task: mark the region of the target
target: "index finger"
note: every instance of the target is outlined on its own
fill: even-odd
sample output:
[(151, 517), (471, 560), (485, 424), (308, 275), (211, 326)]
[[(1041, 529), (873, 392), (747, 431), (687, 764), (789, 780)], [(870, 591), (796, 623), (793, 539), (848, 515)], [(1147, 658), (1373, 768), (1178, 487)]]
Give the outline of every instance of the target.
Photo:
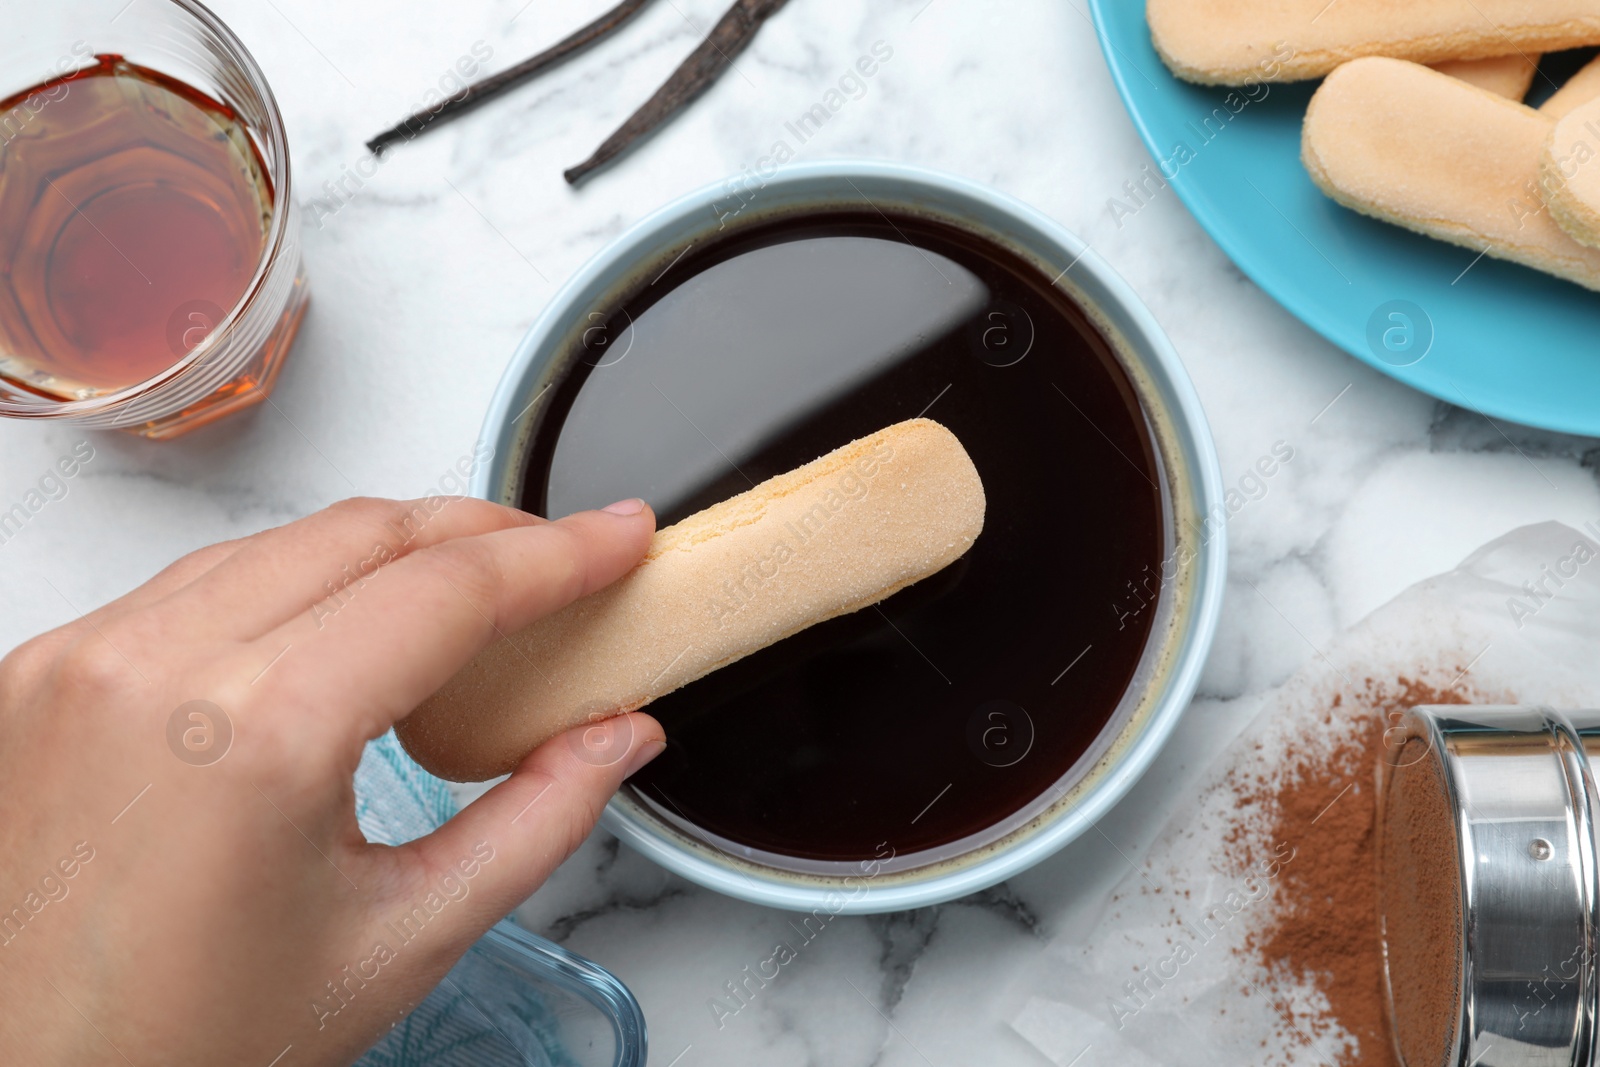
[(654, 513), (639, 500), (601, 511), (580, 513), (543, 525), (515, 528), (445, 541), (382, 567), (366, 582), (348, 589), (343, 603), (319, 605), (252, 643), (263, 664), (275, 657), (280, 661), (261, 681), (272, 698), (289, 698), (298, 704), (339, 709), (331, 728), (361, 742), (378, 735), (403, 718), (491, 642), (621, 578), (642, 559), (655, 529)]

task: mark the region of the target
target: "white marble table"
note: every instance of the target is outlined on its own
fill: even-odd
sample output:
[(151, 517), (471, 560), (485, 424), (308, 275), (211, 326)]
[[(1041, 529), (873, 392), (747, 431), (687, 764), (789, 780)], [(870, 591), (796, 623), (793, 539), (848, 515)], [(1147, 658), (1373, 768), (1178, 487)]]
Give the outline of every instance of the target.
[[(1411, 392), (1336, 351), (1247, 282), (1166, 191), (1119, 227), (1107, 203), (1148, 159), (1116, 97), (1081, 0), (793, 0), (714, 91), (625, 163), (575, 193), (560, 179), (653, 90), (723, 9), (727, 0), (662, 0), (617, 38), (511, 97), (393, 154), (353, 198), (324, 189), (364, 157), (363, 140), (410, 110), (459, 58), (487, 45), (496, 69), (535, 52), (608, 6), (612, 0), (342, 0), (210, 0), (253, 49), (275, 86), (290, 127), (315, 298), (297, 350), (269, 407), (170, 445), (95, 434), (96, 460), (0, 552), (0, 650), (130, 589), (181, 552), (300, 516), (352, 493), (404, 496), (422, 492), (470, 448), (503, 363), (554, 288), (607, 240), (665, 200), (750, 165), (877, 40), (893, 47), (893, 60), (803, 149), (803, 158), (853, 156), (917, 162), (987, 182), (1039, 206), (1085, 237), (1143, 294), (1188, 364), (1214, 426), (1225, 478), (1235, 482), (1279, 440), (1296, 456), (1231, 523), (1232, 578), (1220, 637), (1197, 699), (1174, 745), (1101, 829), (1125, 852), (1137, 857), (1191, 774), (1253, 708), (1251, 695), (1285, 678), (1327, 638), (1417, 579), (1448, 568), (1483, 541), (1526, 522), (1600, 518), (1593, 443), (1500, 424)], [(786, 933), (786, 915), (726, 900), (668, 875), (599, 833), (520, 913), (538, 930), (616, 970), (645, 1004), (657, 1065), (1041, 1065), (1047, 1061), (1005, 1025), (1015, 1008), (1004, 991), (1018, 964), (1091, 910), (1125, 863), (1098, 834), (993, 892), (918, 913), (835, 921), (746, 1008), (719, 1029), (707, 1001)], [(0, 510), (19, 500), (84, 435), (67, 427), (0, 423)]]

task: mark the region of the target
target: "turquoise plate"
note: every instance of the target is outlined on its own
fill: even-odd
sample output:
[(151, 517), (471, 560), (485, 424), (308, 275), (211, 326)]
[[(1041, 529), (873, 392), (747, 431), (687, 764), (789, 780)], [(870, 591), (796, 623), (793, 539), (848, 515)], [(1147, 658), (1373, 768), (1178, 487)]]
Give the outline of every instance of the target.
[(1302, 321), (1357, 358), (1413, 388), (1480, 413), (1552, 430), (1600, 437), (1600, 293), (1366, 218), (1336, 205), (1314, 186), (1299, 160), (1301, 120), (1315, 83), (1259, 85), (1250, 100), (1237, 90), (1189, 85), (1170, 75), (1151, 45), (1141, 0), (1090, 0), (1101, 45), (1120, 93), (1143, 140), (1157, 161), (1172, 161), (1163, 171), (1189, 211), (1246, 275)]

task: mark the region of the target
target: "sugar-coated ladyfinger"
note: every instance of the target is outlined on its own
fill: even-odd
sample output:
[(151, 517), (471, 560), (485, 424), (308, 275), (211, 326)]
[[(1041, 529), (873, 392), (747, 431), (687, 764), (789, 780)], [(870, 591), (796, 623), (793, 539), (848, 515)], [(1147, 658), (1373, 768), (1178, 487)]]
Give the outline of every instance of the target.
[(1536, 111), (1411, 62), (1384, 58), (1367, 58), (1348, 63), (1332, 73), (1310, 100), (1303, 131), (1302, 157), (1315, 183), (1330, 197), (1351, 209), (1478, 252), (1524, 264), (1600, 290), (1600, 253), (1569, 238), (1546, 210), (1538, 189), (1539, 159), (1552, 124)]
[(953, 433), (932, 420), (914, 419), (881, 430), (658, 532), (643, 562), (622, 580), (487, 648), (396, 728), (401, 742), (423, 767), (446, 779), (477, 782), (511, 770), (538, 744), (573, 726), (640, 707), (732, 662), (819, 622), (867, 607), (946, 567), (967, 552), (982, 531), (986, 506), (983, 486), (971, 459)]
[(1299, 80), (1323, 76), (1342, 63), (1365, 56), (1384, 55), (1423, 63), (1490, 58), (1520, 51), (1531, 54), (1600, 43), (1600, 0), (1333, 0), (1148, 0), (1147, 16), (1155, 49), (1178, 77), (1204, 84), (1244, 84), (1265, 79)]
[(1576, 108), (1559, 120), (1550, 131), (1540, 158), (1540, 186), (1551, 215), (1568, 235), (1585, 246), (1600, 248), (1600, 97)]
[(1479, 60), (1454, 60), (1431, 64), (1433, 69), (1511, 100), (1522, 101), (1527, 94), (1537, 71), (1539, 53), (1517, 54)]

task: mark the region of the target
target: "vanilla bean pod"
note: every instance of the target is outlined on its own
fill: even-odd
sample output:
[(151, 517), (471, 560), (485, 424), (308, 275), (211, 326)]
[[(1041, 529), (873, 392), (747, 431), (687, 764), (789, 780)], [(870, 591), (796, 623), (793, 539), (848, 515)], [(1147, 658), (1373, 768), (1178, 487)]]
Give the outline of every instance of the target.
[(707, 37), (648, 101), (642, 106), (584, 162), (566, 171), (564, 176), (570, 184), (576, 184), (589, 174), (610, 162), (664, 125), (674, 114), (710, 88), (754, 38), (764, 22), (784, 6), (787, 0), (736, 0), (735, 4), (719, 21)]
[(457, 117), (478, 106), (501, 95), (525, 81), (575, 55), (620, 27), (646, 5), (650, 0), (624, 0), (614, 8), (553, 46), (514, 67), (469, 86), (461, 95), (451, 98), (435, 108), (424, 109), (367, 142), (369, 150), (379, 155), (392, 144), (413, 139), (430, 126)]

